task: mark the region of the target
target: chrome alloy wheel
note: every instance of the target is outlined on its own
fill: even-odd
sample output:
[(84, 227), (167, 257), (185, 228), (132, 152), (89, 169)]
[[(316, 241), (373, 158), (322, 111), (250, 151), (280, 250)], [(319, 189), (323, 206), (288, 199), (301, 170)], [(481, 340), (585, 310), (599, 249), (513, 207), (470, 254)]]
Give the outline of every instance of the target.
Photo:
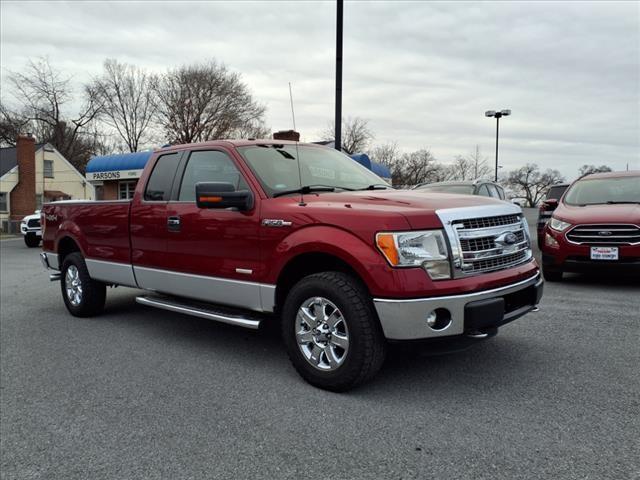
[(299, 308), (295, 324), (295, 332), (298, 345), (305, 359), (314, 367), (320, 370), (329, 371), (337, 369), (344, 361), (347, 355), (349, 347), (349, 336), (347, 324), (341, 312), (334, 303), (323, 297), (313, 297), (304, 301)]
[(65, 276), (65, 284), (66, 294), (69, 301), (73, 306), (79, 306), (82, 301), (82, 286), (77, 267), (74, 265), (70, 265), (67, 270)]

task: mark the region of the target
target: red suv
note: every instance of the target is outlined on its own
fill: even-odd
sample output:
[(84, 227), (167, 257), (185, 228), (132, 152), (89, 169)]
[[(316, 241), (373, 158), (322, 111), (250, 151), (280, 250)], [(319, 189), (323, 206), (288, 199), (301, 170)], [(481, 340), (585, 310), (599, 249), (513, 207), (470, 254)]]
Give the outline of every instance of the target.
[(544, 243), (542, 249), (543, 274), (547, 281), (560, 281), (564, 272), (595, 272), (595, 271), (640, 273), (640, 171), (602, 173), (589, 175), (574, 182), (565, 193), (544, 229)]

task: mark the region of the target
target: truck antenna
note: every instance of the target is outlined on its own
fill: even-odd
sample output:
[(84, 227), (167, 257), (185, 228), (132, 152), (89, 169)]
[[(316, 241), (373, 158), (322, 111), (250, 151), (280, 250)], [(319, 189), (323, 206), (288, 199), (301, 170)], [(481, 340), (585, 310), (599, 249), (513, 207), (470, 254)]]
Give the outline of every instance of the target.
[[(299, 206), (306, 206), (303, 195), (302, 188), (303, 188), (302, 181), (300, 159), (298, 147), (298, 141), (297, 139), (295, 144), (296, 150), (296, 155), (297, 163), (299, 178), (300, 190), (301, 188), (300, 195), (300, 199)], [(291, 82), (289, 82), (290, 103), (291, 107), (293, 124), (293, 128), (294, 132), (297, 132), (295, 119), (294, 104), (292, 94), (292, 89)]]

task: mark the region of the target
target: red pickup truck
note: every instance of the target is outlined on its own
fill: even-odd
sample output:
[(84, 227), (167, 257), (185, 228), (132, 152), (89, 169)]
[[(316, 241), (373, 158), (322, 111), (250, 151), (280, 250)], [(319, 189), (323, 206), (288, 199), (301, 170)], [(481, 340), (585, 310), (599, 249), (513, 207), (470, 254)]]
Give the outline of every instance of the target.
[(406, 341), (450, 337), (481, 339), (496, 334), (497, 328), (535, 309), (541, 297), (543, 282), (531, 250), (528, 226), (518, 206), (494, 199), (459, 195), (394, 190), (377, 176), (338, 151), (321, 146), (289, 141), (220, 141), (160, 148), (148, 161), (132, 201), (54, 202), (43, 207), (43, 263), (61, 283), (62, 297), (70, 313), (77, 316), (97, 315), (104, 308), (106, 286), (123, 285), (148, 291), (136, 300), (145, 305), (256, 329), (263, 322), (280, 322), (284, 342), (293, 366), (310, 384), (336, 391), (346, 390), (372, 377), (382, 365), (388, 341)]

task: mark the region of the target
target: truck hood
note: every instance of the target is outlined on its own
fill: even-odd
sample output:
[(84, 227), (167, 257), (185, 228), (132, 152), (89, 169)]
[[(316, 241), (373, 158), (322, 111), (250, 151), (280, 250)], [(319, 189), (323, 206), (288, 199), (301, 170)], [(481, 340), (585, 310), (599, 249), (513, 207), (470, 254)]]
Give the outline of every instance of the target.
[(574, 206), (561, 203), (553, 214), (554, 217), (572, 224), (591, 224), (608, 223), (633, 224), (640, 225), (640, 205), (636, 204), (605, 204), (578, 206)]
[[(500, 200), (479, 196), (455, 194), (418, 192), (409, 190), (378, 190), (372, 191), (341, 192), (304, 195), (304, 199), (309, 213), (317, 218), (324, 216), (323, 213), (329, 213), (331, 217), (331, 223), (339, 223), (341, 212), (347, 217), (360, 215), (367, 216), (374, 214), (378, 216), (400, 216), (404, 217), (412, 229), (428, 228), (438, 228), (442, 226), (438, 218), (435, 214), (435, 210), (444, 209), (475, 206), (509, 204)], [(288, 197), (290, 202), (292, 197)]]

